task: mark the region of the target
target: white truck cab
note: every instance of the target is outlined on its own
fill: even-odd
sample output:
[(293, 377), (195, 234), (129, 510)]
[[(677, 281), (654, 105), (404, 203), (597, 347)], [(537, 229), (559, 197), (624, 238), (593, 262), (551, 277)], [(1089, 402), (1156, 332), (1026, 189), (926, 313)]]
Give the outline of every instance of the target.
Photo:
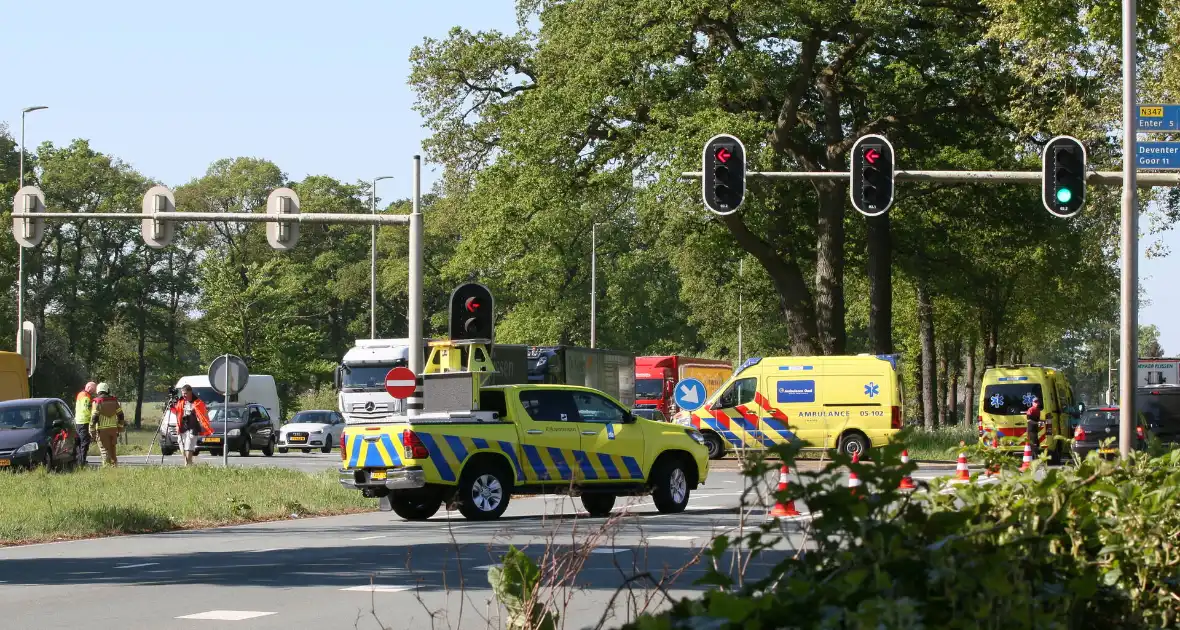
[(392, 368), (398, 366), (408, 366), (409, 340), (405, 338), (389, 339), (367, 339), (357, 340), (354, 346), (346, 352), (337, 370), (338, 410), (344, 417), (347, 424), (382, 421), (396, 415), (404, 414), (404, 400), (393, 399), (385, 389), (385, 377)]

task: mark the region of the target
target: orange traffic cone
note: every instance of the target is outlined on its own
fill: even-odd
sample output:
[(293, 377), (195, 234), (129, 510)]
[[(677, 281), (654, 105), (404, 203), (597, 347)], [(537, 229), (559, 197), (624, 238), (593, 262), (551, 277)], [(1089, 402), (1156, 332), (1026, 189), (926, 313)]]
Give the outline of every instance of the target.
[[(860, 488), (862, 483), (855, 472), (850, 469), (848, 484), (851, 493), (855, 496), (860, 494)], [(853, 453), (852, 464), (859, 464), (859, 452)]]
[[(1000, 467), (998, 463), (986, 470), (986, 476), (990, 477), (994, 475), (999, 475), (1000, 471)], [(992, 445), (993, 449), (999, 450), (1000, 446), (999, 442), (998, 437), (994, 437)]]
[(1033, 457), (1031, 445), (1026, 439), (1026, 442), (1022, 459), (1022, 463), (1020, 467), (1020, 471), (1027, 471), (1031, 465)]
[(955, 480), (961, 482), (970, 480), (970, 475), (967, 463), (966, 453), (961, 451), (958, 457), (956, 469), (956, 475)]
[[(768, 515), (772, 517), (784, 517), (799, 516), (800, 514), (795, 507), (793, 499), (788, 499), (785, 505), (778, 499)], [(789, 468), (785, 463), (780, 470), (780, 476), (776, 494), (786, 491), (788, 487), (788, 480)]]
[[(913, 490), (917, 488), (908, 472), (904, 474), (898, 489), (902, 490)], [(903, 452), (901, 456), (901, 462), (903, 466), (909, 463), (908, 450), (903, 449)]]

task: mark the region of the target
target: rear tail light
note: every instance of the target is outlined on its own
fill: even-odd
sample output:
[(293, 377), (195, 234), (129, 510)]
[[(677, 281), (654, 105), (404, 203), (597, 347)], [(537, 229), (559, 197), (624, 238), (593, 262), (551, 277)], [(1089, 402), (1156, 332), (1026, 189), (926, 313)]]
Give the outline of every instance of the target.
[(1145, 434), (1144, 430), (1142, 426), (1137, 426), (1136, 429), (1137, 436), (1139, 440), (1145, 440)]
[(977, 416), (977, 429), (979, 437), (982, 438), (984, 434), (983, 421), (982, 415)]
[(1083, 428), (1079, 426), (1075, 431), (1074, 438), (1077, 441), (1086, 441), (1086, 433)]
[(346, 449), (346, 435), (342, 430), (340, 437), (339, 448), (342, 460), (347, 460)]
[(902, 429), (901, 410), (899, 406), (891, 406), (891, 429), (898, 430)]
[(402, 442), (406, 459), (425, 459), (429, 458), (429, 452), (421, 440), (413, 430), (405, 429), (402, 435)]

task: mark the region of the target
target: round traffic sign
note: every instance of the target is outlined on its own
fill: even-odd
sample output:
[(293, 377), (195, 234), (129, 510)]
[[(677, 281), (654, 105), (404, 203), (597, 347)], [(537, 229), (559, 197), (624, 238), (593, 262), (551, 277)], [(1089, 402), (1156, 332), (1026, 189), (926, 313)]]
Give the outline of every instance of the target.
[(676, 386), (674, 392), (674, 400), (677, 406), (682, 410), (691, 412), (696, 410), (704, 405), (707, 391), (704, 384), (700, 380), (693, 378), (687, 378), (680, 381)]
[(208, 377), (212, 388), (219, 394), (232, 396), (238, 394), (247, 384), (249, 377), (248, 367), (243, 359), (234, 355), (222, 355), (213, 360), (208, 371)]
[(395, 367), (388, 372), (386, 377), (385, 388), (388, 393), (395, 399), (404, 399), (413, 394), (416, 388), (416, 376), (413, 371), (405, 367)]

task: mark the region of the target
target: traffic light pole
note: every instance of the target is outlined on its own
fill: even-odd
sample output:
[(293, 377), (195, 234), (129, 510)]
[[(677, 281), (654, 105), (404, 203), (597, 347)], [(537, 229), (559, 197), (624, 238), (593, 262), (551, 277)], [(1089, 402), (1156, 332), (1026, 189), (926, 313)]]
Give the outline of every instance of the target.
[[(1007, 184), (1012, 183), (1041, 184), (1043, 174), (1039, 171), (949, 171), (895, 170), (895, 179), (902, 181), (952, 183), (970, 183)], [(848, 171), (784, 172), (747, 171), (746, 176), (778, 180), (845, 181), (851, 179)], [(1180, 173), (1150, 172), (1152, 173), (1136, 173), (1137, 187), (1170, 186), (1180, 185)], [(1092, 171), (1087, 174), (1086, 180), (1087, 184), (1112, 185), (1122, 185), (1124, 177), (1123, 172), (1105, 171)], [(690, 171), (681, 173), (680, 179), (691, 180), (703, 177), (700, 171)]]
[(412, 211), (409, 217), (408, 310), (409, 368), (416, 376), (416, 385), (413, 394), (406, 399), (407, 416), (412, 418), (418, 416), (424, 406), (422, 379), (424, 368), (423, 343), (423, 295), (424, 224), (420, 206), (421, 188), (421, 156), (416, 154), (413, 158), (413, 192)]
[(1120, 417), (1119, 434), (1120, 458), (1129, 458), (1134, 434), (1135, 393), (1138, 335), (1137, 325), (1138, 305), (1138, 219), (1137, 188), (1150, 174), (1137, 174), (1134, 157), (1136, 153), (1136, 5), (1135, 0), (1122, 0), (1123, 74), (1123, 138), (1122, 151), (1124, 158), (1122, 178), (1121, 241), (1122, 262), (1120, 295), (1121, 327), (1120, 347), (1119, 400)]

